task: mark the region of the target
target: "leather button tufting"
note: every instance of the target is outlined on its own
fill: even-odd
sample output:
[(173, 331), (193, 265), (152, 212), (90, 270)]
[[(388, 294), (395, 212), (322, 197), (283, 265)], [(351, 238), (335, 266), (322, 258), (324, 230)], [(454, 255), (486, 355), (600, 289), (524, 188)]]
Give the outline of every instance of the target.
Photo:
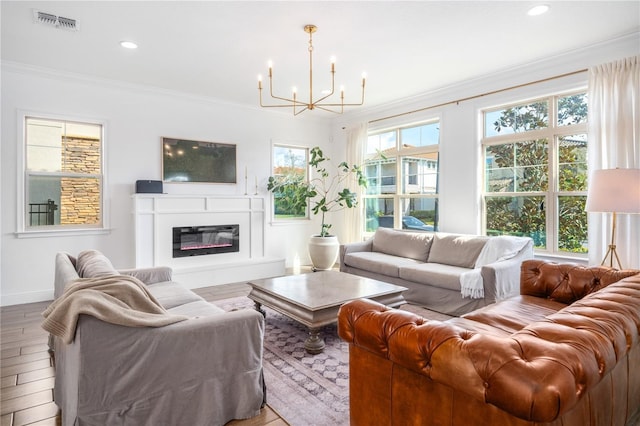
[(489, 383), (485, 381), (484, 383), (483, 381), (483, 386), (488, 389), (489, 387)]

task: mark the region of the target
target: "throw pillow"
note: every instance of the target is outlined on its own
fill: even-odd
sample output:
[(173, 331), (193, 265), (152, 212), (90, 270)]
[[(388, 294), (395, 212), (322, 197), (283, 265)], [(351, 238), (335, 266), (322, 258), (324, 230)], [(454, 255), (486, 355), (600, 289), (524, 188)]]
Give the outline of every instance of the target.
[(373, 239), (372, 247), (372, 251), (383, 253), (400, 257), (408, 258), (425, 262), (429, 255), (433, 234), (420, 232), (409, 232), (380, 227), (376, 229)]
[(87, 250), (80, 253), (77, 258), (76, 266), (78, 274), (81, 278), (94, 278), (115, 275), (119, 275), (119, 272), (114, 268), (109, 259), (97, 250)]
[(436, 232), (429, 255), (428, 262), (433, 263), (437, 263), (473, 269), (477, 259), (489, 237), (437, 233)]

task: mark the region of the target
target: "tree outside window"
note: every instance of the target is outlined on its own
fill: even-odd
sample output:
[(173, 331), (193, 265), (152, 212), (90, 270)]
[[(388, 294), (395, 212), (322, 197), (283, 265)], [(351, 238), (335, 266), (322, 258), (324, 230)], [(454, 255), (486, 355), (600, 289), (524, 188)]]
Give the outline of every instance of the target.
[(306, 198), (302, 199), (296, 197), (303, 197), (303, 194), (296, 190), (300, 184), (308, 181), (308, 148), (304, 148), (285, 145), (274, 145), (273, 150), (273, 178), (277, 188), (273, 192), (274, 198), (273, 209), (274, 219), (279, 220), (302, 219), (310, 217), (306, 205)]
[(552, 253), (587, 253), (587, 217), (584, 208), (586, 200), (587, 178), (587, 137), (586, 133), (587, 101), (585, 92), (551, 97), (537, 101), (484, 112), (485, 132), (483, 143), (485, 160), (484, 167), (485, 186), (484, 191), (484, 222), (487, 235), (499, 235), (503, 234), (527, 236), (532, 238), (537, 249)]

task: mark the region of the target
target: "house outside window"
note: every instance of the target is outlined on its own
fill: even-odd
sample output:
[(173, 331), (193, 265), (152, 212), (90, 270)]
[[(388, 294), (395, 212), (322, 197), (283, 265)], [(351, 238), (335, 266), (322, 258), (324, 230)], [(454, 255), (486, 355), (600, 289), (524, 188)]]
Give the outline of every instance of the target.
[(309, 219), (309, 208), (305, 205), (303, 208), (296, 198), (296, 188), (300, 183), (307, 182), (309, 178), (308, 169), (309, 149), (305, 147), (300, 147), (289, 145), (273, 144), (273, 165), (272, 174), (276, 188), (273, 192), (273, 218), (277, 221), (281, 221), (305, 219)]
[(368, 186), (364, 196), (365, 220), (365, 233), (372, 233), (379, 227), (386, 227), (422, 231), (436, 231), (438, 227), (438, 167), (439, 121), (434, 120), (426, 122), (369, 133), (366, 147), (364, 170)]
[(548, 97), (529, 102), (501, 107), (484, 111), (484, 136), (482, 143), (484, 154), (484, 198), (483, 224), (486, 235), (516, 235), (532, 237), (537, 252), (560, 255), (584, 256), (587, 252), (587, 215), (584, 209), (587, 191), (587, 93), (581, 92)]
[(23, 219), (20, 225), (20, 231), (27, 232), (69, 230), (102, 229), (104, 226), (103, 179), (103, 125), (99, 123), (84, 122), (24, 115), (24, 167), (25, 178), (23, 191), (24, 199), (19, 216)]

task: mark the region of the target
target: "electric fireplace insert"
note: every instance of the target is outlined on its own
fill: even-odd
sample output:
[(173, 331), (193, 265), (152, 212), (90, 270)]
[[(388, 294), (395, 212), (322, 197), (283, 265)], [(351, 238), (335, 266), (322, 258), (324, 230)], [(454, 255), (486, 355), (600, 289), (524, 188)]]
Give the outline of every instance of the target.
[(239, 252), (239, 225), (215, 225), (211, 226), (195, 226), (173, 227), (173, 258), (235, 252)]

